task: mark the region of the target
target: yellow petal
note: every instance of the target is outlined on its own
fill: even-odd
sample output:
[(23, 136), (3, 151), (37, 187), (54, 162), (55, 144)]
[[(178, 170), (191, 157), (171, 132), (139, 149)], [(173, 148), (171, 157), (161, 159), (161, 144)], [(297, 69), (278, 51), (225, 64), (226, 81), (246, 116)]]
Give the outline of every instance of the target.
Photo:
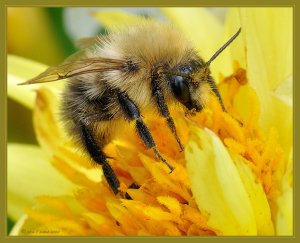
[[(223, 31), (224, 33), (224, 27), (214, 14), (209, 11), (205, 8), (192, 8), (186, 7), (182, 8), (175, 7), (171, 8), (161, 8), (162, 12), (185, 34), (187, 38), (191, 40), (195, 47), (199, 52), (200, 56), (207, 62), (213, 54), (228, 40), (224, 39)], [(211, 70), (214, 77), (217, 78), (220, 71), (225, 75), (228, 75), (232, 69), (231, 70), (231, 65), (229, 51), (227, 50), (222, 53), (222, 55), (214, 60), (211, 66)], [(230, 34), (233, 35), (238, 29), (238, 28)]]
[(273, 95), (275, 96), (283, 102), (287, 104), (288, 106), (292, 107), (293, 99), (292, 95), (293, 93), (293, 79), (292, 75), (290, 75), (275, 89)]
[(287, 167), (284, 176), (283, 176), (281, 185), (283, 193), (277, 198), (276, 203), (278, 209), (276, 217), (276, 234), (282, 236), (289, 236), (293, 235), (293, 180), (293, 169), (292, 154), (293, 154), (292, 150), (291, 150), (287, 165)]
[(89, 212), (82, 215), (89, 225), (89, 226), (97, 231), (97, 233), (102, 235), (109, 236), (118, 236), (123, 235), (120, 231), (116, 229), (117, 227), (116, 223), (112, 220), (109, 220), (103, 216), (102, 215), (90, 212)]
[(193, 126), (190, 139), (187, 145), (186, 150), (187, 169), (190, 177), (192, 191), (197, 203), (199, 210), (208, 217), (208, 225), (216, 230), (219, 235), (256, 235), (257, 231), (254, 212), (246, 190), (240, 177), (238, 171), (224, 146), (217, 136), (207, 129), (205, 131)]
[(178, 221), (179, 219), (179, 218), (172, 214), (164, 211), (161, 209), (157, 207), (147, 206), (144, 210), (144, 214), (150, 219), (160, 221), (166, 220), (167, 221)]
[(228, 48), (230, 49), (232, 62), (233, 61), (238, 62), (239, 66), (244, 69), (246, 69), (246, 46), (244, 34), (246, 30), (244, 30), (244, 27), (241, 22), (240, 13), (239, 8), (229, 8), (226, 17), (225, 28), (225, 32), (226, 38), (229, 38), (237, 29), (241, 27), (242, 29), (240, 36), (235, 40), (233, 44), (231, 44)]
[(279, 138), (280, 144), (284, 152), (284, 159), (279, 163), (281, 163), (281, 167), (285, 168), (287, 165), (285, 164), (288, 159), (290, 153), (293, 145), (293, 107), (288, 104), (289, 103), (282, 100), (282, 99), (276, 96), (271, 95), (271, 100), (270, 104), (272, 108), (272, 115), (265, 119), (266, 123), (271, 127), (276, 127), (277, 130), (279, 134)]
[(33, 145), (17, 144), (8, 144), (8, 153), (7, 157), (8, 161), (7, 173), (8, 179), (7, 183), (8, 187), (8, 214), (12, 219), (17, 220), (20, 216), (24, 214), (24, 208), (33, 204), (35, 196), (43, 194), (50, 195), (58, 195), (71, 193), (75, 186), (67, 180), (53, 168), (49, 162), (50, 158), (38, 147)]
[(254, 89), (258, 97), (260, 108), (260, 116), (259, 123), (266, 135), (271, 127), (276, 127), (279, 134), (279, 140), (284, 151), (284, 159), (280, 161), (279, 171), (283, 171), (292, 146), (292, 133), (293, 127), (292, 118), (293, 114), (292, 101), (292, 44), (292, 8), (241, 8), (239, 11), (240, 20), (242, 24), (244, 41), (247, 45), (246, 61), (247, 65), (247, 74), (249, 83)]
[[(39, 74), (47, 69), (47, 66), (32, 60), (13, 55), (8, 55), (7, 62), (7, 78), (8, 82), (7, 85), (8, 93), (8, 97), (13, 99), (23, 105), (30, 109), (33, 109), (36, 95), (36, 91), (41, 87), (41, 84), (28, 85), (24, 85), (20, 86), (18, 84), (26, 81), (30, 79)], [(47, 88), (48, 87), (56, 91), (60, 90), (63, 84), (63, 80), (59, 82), (55, 82), (47, 84)]]
[[(275, 88), (289, 76), (292, 72), (293, 34), (293, 9), (286, 7), (279, 8), (275, 7), (269, 8), (240, 8), (240, 15), (247, 45), (248, 69), (257, 68), (259, 72), (255, 74), (256, 80), (249, 80), (258, 87), (262, 85), (263, 81), (271, 89)], [(264, 80), (264, 78), (268, 78), (268, 80)], [(265, 74), (265, 76), (260, 74)]]
[[(285, 105), (278, 102), (273, 96), (273, 90), (275, 89), (292, 75), (292, 23), (292, 8), (240, 8), (240, 15), (243, 31), (243, 35), (247, 44), (247, 53), (246, 57), (247, 67), (247, 75), (249, 80), (249, 84), (254, 88), (258, 96), (261, 109), (260, 123), (265, 133), (268, 133), (268, 129), (273, 126), (276, 126), (279, 132), (279, 139), (283, 144), (287, 143), (291, 144), (291, 109), (287, 109)], [(290, 97), (293, 95), (290, 92)]]
[[(71, 196), (42, 196), (38, 197), (38, 205), (34, 208), (26, 208), (27, 215), (24, 216), (18, 221), (11, 234), (16, 235), (22, 236), (27, 235), (69, 235), (87, 235), (89, 230), (82, 218), (81, 215), (86, 213), (84, 208)], [(76, 219), (80, 216), (80, 220)]]
[(176, 214), (174, 215), (179, 216), (182, 212), (179, 202), (175, 198), (168, 196), (160, 196), (158, 197), (157, 198), (158, 202), (165, 206), (169, 209), (171, 213)]
[(277, 203), (279, 205), (279, 209), (277, 214), (276, 217), (276, 235), (283, 236), (292, 236), (293, 234), (293, 191), (291, 187), (290, 189), (286, 191), (278, 198)]
[(105, 28), (109, 28), (109, 29), (117, 27), (119, 28), (120, 26), (125, 25), (138, 24), (145, 19), (143, 17), (127, 13), (123, 11), (98, 11), (94, 13), (93, 14), (93, 15), (97, 21), (98, 20)]
[(41, 64), (27, 59), (12, 55), (8, 55), (7, 62), (7, 67), (8, 69), (7, 73), (8, 77), (8, 83), (7, 87), (8, 91), (8, 97), (13, 99), (18, 102), (30, 109), (33, 109), (35, 97), (35, 92), (40, 85), (38, 84), (36, 85), (18, 86), (18, 84), (24, 82), (29, 79), (45, 70), (47, 67)]
[[(90, 171), (83, 168), (79, 167), (74, 164), (67, 162), (65, 158), (60, 156), (54, 156), (52, 162), (53, 166), (63, 174), (70, 181), (74, 183), (75, 184), (81, 185), (87, 187), (94, 187), (96, 182), (100, 181), (100, 179), (97, 180), (97, 177), (92, 174), (93, 171)], [(98, 177), (99, 178), (101, 174), (101, 172), (99, 172)]]
[(207, 61), (211, 56), (217, 49), (219, 44), (219, 40), (222, 36), (223, 27), (216, 17), (205, 8), (161, 8), (162, 12), (189, 38), (200, 51), (200, 52)]
[(271, 213), (269, 204), (265, 193), (262, 185), (257, 182), (255, 177), (251, 169), (248, 164), (244, 161), (242, 157), (238, 156), (234, 156), (234, 160), (239, 173), (245, 188), (247, 192), (255, 215), (257, 227), (257, 231), (258, 235), (274, 235), (274, 228), (271, 217)]
[(102, 172), (101, 168), (92, 163), (90, 158), (86, 156), (76, 149), (74, 145), (75, 144), (68, 144), (66, 143), (59, 147), (59, 148), (55, 154), (51, 161), (54, 166), (57, 165), (56, 168), (62, 172), (66, 169), (67, 171), (64, 176), (68, 176), (66, 174), (70, 173), (69, 169), (72, 171), (76, 171), (75, 173), (83, 174), (90, 180), (96, 182), (100, 182), (101, 178)]
[(57, 98), (54, 92), (50, 89), (43, 87), (37, 91), (36, 104), (34, 108), (33, 119), (34, 126), (36, 133), (37, 138), (40, 144), (49, 154), (53, 154), (53, 153), (58, 147), (63, 140), (63, 132), (61, 126), (59, 123), (58, 111), (59, 107), (59, 103)]

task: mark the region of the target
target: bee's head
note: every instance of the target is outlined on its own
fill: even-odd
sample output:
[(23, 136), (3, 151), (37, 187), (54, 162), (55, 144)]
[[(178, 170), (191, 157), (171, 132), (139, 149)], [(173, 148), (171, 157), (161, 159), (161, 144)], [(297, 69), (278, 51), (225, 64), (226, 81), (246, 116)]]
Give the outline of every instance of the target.
[(209, 70), (204, 64), (201, 59), (200, 61), (193, 60), (189, 63), (184, 65), (178, 66), (172, 70), (168, 78), (171, 89), (173, 94), (176, 99), (180, 102), (189, 110), (195, 110), (198, 112), (202, 110), (201, 97), (201, 89), (206, 82), (209, 75)]
[(202, 105), (203, 95), (208, 92), (204, 87), (210, 87), (212, 92), (214, 92), (218, 98), (224, 111), (225, 109), (221, 97), (213, 80), (210, 74), (209, 66), (214, 59), (238, 36), (241, 31), (241, 27), (206, 63), (202, 59), (192, 60), (186, 64), (176, 66), (170, 73), (168, 77), (171, 89), (173, 93), (177, 100), (190, 110), (202, 111)]

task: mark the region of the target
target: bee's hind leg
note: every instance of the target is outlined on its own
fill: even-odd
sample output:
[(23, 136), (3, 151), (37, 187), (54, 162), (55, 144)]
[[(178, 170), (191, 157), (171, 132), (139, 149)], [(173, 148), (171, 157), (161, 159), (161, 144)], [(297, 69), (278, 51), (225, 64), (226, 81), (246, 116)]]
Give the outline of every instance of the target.
[(85, 147), (89, 154), (96, 163), (102, 165), (102, 167), (103, 173), (111, 189), (113, 190), (114, 194), (118, 194), (120, 192), (119, 189), (120, 183), (116, 175), (111, 167), (107, 161), (107, 157), (105, 154), (96, 142), (90, 130), (86, 125), (82, 124), (81, 125), (82, 137)]

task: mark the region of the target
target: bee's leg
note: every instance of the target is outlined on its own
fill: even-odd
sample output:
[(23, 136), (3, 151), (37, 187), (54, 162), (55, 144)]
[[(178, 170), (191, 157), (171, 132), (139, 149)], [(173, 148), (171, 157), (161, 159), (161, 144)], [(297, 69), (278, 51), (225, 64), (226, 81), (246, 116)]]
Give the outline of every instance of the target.
[(224, 104), (221, 96), (217, 87), (213, 78), (211, 77), (209, 77), (208, 80), (208, 82), (212, 90), (218, 99), (219, 102), (221, 106), (223, 111), (226, 112), (227, 112), (227, 111)]
[[(130, 189), (138, 189), (141, 187), (139, 185), (134, 182), (135, 183), (133, 183), (127, 188)], [(125, 196), (125, 198), (131, 200), (132, 200), (132, 199), (128, 193), (126, 191)]]
[[(217, 97), (221, 106), (223, 111), (227, 113), (228, 113), (227, 109), (226, 109), (221, 96), (217, 87), (215, 83), (213, 78), (211, 77), (209, 77), (208, 80), (208, 82), (212, 90)], [(243, 123), (242, 122), (235, 118), (234, 118), (242, 127), (243, 125)]]
[(184, 147), (181, 142), (177, 134), (176, 128), (172, 117), (170, 115), (169, 110), (167, 106), (163, 95), (161, 89), (156, 86), (154, 86), (153, 89), (153, 93), (156, 98), (157, 103), (158, 105), (159, 111), (161, 114), (166, 120), (169, 127), (171, 131), (174, 135), (179, 146), (181, 151), (185, 150), (184, 149)]
[(126, 94), (120, 93), (119, 92), (118, 97), (119, 101), (126, 117), (131, 120), (135, 120), (135, 126), (137, 131), (139, 135), (142, 139), (145, 145), (149, 148), (153, 149), (154, 152), (160, 160), (166, 164), (171, 170), (171, 171), (175, 168), (171, 165), (163, 158), (158, 150), (153, 138), (148, 128), (141, 118), (140, 116), (140, 112), (138, 108), (133, 102)]
[(118, 189), (120, 185), (120, 183), (116, 175), (111, 167), (107, 161), (107, 157), (102, 150), (98, 145), (94, 139), (92, 133), (88, 127), (82, 123), (81, 127), (82, 135), (85, 147), (94, 161), (98, 164), (102, 165), (102, 167), (103, 173), (111, 189), (113, 190), (114, 194), (116, 194), (120, 191)]

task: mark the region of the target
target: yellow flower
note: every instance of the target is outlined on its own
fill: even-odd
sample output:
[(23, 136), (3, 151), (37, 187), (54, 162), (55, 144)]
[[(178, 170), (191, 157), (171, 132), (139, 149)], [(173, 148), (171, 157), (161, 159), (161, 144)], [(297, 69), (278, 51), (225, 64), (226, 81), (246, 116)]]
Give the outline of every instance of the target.
[[(213, 73), (219, 77), (219, 87), (229, 114), (223, 112), (216, 99), (212, 97), (206, 108), (194, 117), (186, 117), (179, 111), (172, 112), (179, 135), (186, 148), (181, 154), (175, 140), (162, 118), (144, 117), (162, 154), (176, 168), (172, 173), (146, 149), (133, 129), (127, 129), (105, 148), (105, 152), (113, 157), (111, 164), (122, 183), (121, 188), (129, 194), (132, 200), (122, 199), (112, 193), (107, 183), (99, 177), (99, 169), (91, 165), (88, 158), (82, 156), (62, 130), (56, 116), (58, 104), (57, 93), (61, 84), (40, 86), (36, 91), (36, 99), (33, 111), (33, 120), (39, 142), (50, 158), (52, 164), (68, 181), (77, 186), (71, 189), (75, 192), (56, 196), (45, 195), (37, 197), (37, 205), (26, 208), (26, 214), (15, 228), (12, 234), (25, 235), (104, 235), (108, 236), (139, 235), (292, 235), (292, 194), (293, 190), (292, 175), (292, 119), (291, 84), (292, 80), (291, 59), (292, 54), (291, 43), (292, 10), (279, 8), (273, 9), (230, 9), (224, 28), (208, 11), (201, 9), (193, 9), (167, 8), (162, 11), (193, 40), (206, 60), (221, 44), (220, 36), (223, 31), (230, 35), (241, 25), (242, 35), (219, 60), (224, 58), (228, 61), (223, 65), (220, 61), (215, 63)], [(114, 12), (114, 15), (103, 13), (95, 14), (96, 18), (106, 20), (108, 25), (117, 20), (114, 25), (129, 17), (134, 22), (135, 17)], [(198, 31), (199, 24), (207, 23), (207, 32)], [(192, 26), (183, 22), (187, 19), (194, 19)], [(269, 30), (275, 24), (278, 35)], [(134, 183), (142, 186), (139, 188), (129, 188)], [(9, 94), (14, 95), (14, 89), (10, 89)], [(267, 16), (268, 21), (260, 21)], [(275, 76), (273, 67), (277, 67)], [(201, 44), (207, 48), (201, 49)], [(20, 95), (13, 98), (20, 99)]]

